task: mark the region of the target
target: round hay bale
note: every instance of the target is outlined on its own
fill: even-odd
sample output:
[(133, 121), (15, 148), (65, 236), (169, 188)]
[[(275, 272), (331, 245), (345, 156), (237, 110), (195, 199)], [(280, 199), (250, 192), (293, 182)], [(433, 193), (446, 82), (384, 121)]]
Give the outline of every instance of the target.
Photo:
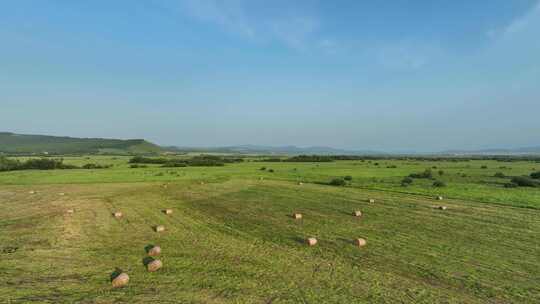
[(362, 247), (366, 245), (367, 243), (367, 241), (366, 240), (362, 238), (357, 238), (359, 239), (355, 239), (354, 242), (357, 247)]
[(353, 215), (356, 217), (360, 217), (362, 216), (362, 212), (359, 210), (357, 210), (353, 212)]
[(147, 253), (150, 256), (157, 256), (161, 254), (161, 247), (159, 246), (154, 246), (150, 248)]
[(369, 199), (368, 202), (371, 203), (375, 203), (375, 199)]
[(123, 213), (119, 211), (117, 211), (113, 213), (113, 216), (116, 218), (121, 218), (123, 217)]
[(200, 184), (200, 185), (204, 185), (205, 183), (201, 181)]
[(32, 190), (27, 193), (31, 194), (35, 194), (37, 192)]
[(120, 288), (126, 286), (128, 283), (130, 278), (129, 278), (128, 274), (124, 273), (121, 273), (118, 275), (111, 281), (113, 289), (114, 288)]
[(441, 196), (437, 196), (436, 199), (439, 200), (443, 200), (443, 197)]
[(167, 215), (169, 215), (173, 213), (173, 210), (171, 209), (166, 209), (162, 211)]
[(161, 232), (165, 231), (165, 227), (162, 225), (158, 225), (155, 227), (155, 231), (157, 232)]
[(65, 212), (67, 212), (67, 214), (74, 214), (75, 210), (74, 212), (74, 209), (69, 209)]
[(163, 265), (161, 261), (156, 259), (147, 264), (147, 270), (150, 272), (154, 272), (160, 269)]
[(303, 182), (298, 182), (298, 185), (301, 185), (299, 186), (303, 185)]
[(306, 242), (308, 245), (309, 246), (315, 246), (317, 243), (318, 242), (316, 238), (310, 237), (312, 238), (307, 238)]
[(293, 216), (294, 219), (302, 219), (302, 214), (300, 213), (294, 213)]
[(447, 210), (447, 206), (438, 206), (438, 209), (441, 210)]

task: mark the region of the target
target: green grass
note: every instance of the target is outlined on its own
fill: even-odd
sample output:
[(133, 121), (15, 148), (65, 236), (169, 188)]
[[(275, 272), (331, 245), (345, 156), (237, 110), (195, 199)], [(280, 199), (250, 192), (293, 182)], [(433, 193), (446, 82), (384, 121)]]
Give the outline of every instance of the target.
[[(536, 303), (540, 302), (540, 237), (540, 188), (507, 189), (501, 185), (510, 178), (493, 178), (497, 171), (509, 176), (527, 175), (540, 165), (532, 162), (505, 163), (493, 161), (438, 162), (383, 160), (377, 162), (343, 161), (328, 163), (264, 163), (252, 161), (220, 167), (162, 168), (155, 166), (130, 170), (126, 157), (66, 157), (65, 162), (80, 165), (90, 162), (113, 165), (111, 169), (91, 170), (21, 171), (0, 173), (0, 303), (153, 303)], [(162, 246), (163, 269), (155, 273), (147, 273), (142, 263), (148, 243)], [(409, 188), (399, 185), (403, 176), (433, 167), (436, 178), (446, 182), (447, 188), (433, 188), (430, 181), (416, 179)], [(127, 288), (111, 289), (109, 275), (118, 267), (127, 272), (132, 278)], [(330, 179), (347, 175), (354, 177), (347, 187), (325, 186)], [(311, 235), (319, 239), (317, 247), (307, 247), (302, 241)], [(358, 236), (367, 239), (367, 247), (357, 248), (351, 243)], [(159, 223), (168, 229), (160, 235), (151, 229)], [(110, 215), (118, 209), (125, 214), (119, 221)], [(363, 210), (364, 216), (357, 219), (350, 214), (355, 210)], [(303, 220), (292, 220), (292, 212), (303, 213)], [(171, 207), (175, 213), (167, 216), (160, 211)], [(446, 211), (434, 209), (440, 203), (449, 207)], [(444, 202), (434, 201), (434, 195), (445, 196)], [(263, 166), (274, 169), (274, 173), (258, 170)], [(70, 207), (76, 211), (72, 216), (65, 213)], [(374, 198), (377, 203), (367, 203), (368, 198)], [(440, 168), (446, 174), (437, 176)]]

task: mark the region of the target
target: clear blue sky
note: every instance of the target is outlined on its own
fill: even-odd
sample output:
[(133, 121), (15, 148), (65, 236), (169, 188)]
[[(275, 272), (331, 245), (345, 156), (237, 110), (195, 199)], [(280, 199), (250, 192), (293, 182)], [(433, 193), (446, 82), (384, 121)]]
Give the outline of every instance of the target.
[(18, 0), (0, 2), (0, 131), (92, 137), (145, 138), (160, 144), (188, 146), (217, 146), (241, 144), (319, 146), (392, 151), (405, 150), (429, 151), (457, 148), (540, 146), (540, 4), (538, 0), (433, 1), (307, 1), (219, 0), (77, 1)]

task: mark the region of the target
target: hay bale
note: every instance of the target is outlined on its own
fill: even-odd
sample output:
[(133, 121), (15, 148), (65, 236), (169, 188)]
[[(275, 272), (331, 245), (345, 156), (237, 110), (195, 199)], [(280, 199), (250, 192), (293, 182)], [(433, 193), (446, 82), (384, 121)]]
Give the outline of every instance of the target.
[(302, 214), (300, 213), (294, 213), (293, 216), (294, 219), (302, 219)]
[(156, 259), (154, 260), (153, 260), (147, 264), (147, 270), (150, 272), (154, 272), (160, 269), (163, 265), (161, 261)]
[(447, 210), (447, 206), (438, 206), (438, 209), (441, 210)]
[(31, 194), (35, 194), (37, 192), (32, 190), (27, 193)]
[(69, 209), (65, 212), (67, 212), (67, 214), (74, 214), (74, 209)]
[(367, 243), (367, 241), (366, 240), (362, 238), (357, 238), (359, 239), (355, 239), (354, 242), (357, 247), (362, 247), (366, 245)]
[(162, 225), (158, 225), (155, 227), (155, 231), (157, 232), (161, 232), (165, 231), (165, 227)]
[(163, 212), (167, 215), (169, 215), (173, 213), (173, 210), (171, 209), (164, 209)]
[(375, 203), (375, 199), (369, 199), (368, 202), (371, 203)]
[(359, 210), (357, 210), (353, 212), (353, 215), (356, 217), (360, 217), (362, 216), (362, 212)]
[(58, 195), (63, 196), (66, 194), (62, 192), (63, 193), (59, 193)]
[(308, 245), (309, 246), (315, 246), (317, 243), (317, 239), (312, 237), (311, 238), (307, 238), (306, 241), (306, 242)]
[(128, 283), (130, 278), (129, 277), (126, 273), (121, 273), (118, 275), (111, 281), (113, 289), (114, 288), (120, 288), (126, 286)]
[(147, 254), (150, 256), (157, 256), (161, 254), (161, 247), (159, 246), (152, 246), (149, 250), (148, 248)]
[(439, 200), (443, 200), (443, 197), (441, 196), (437, 196), (436, 199)]
[(303, 182), (298, 182), (298, 185), (301, 185), (299, 186), (303, 185)]
[(116, 218), (121, 218), (123, 217), (123, 213), (119, 211), (117, 211), (113, 213), (113, 216)]

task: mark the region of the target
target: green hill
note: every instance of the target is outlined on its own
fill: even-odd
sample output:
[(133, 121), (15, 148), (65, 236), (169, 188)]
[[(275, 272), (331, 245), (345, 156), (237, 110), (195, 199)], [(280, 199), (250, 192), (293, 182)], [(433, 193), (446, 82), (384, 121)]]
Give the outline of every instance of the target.
[(161, 147), (142, 139), (131, 139), (127, 140), (95, 138), (82, 138), (64, 137), (40, 135), (25, 135), (6, 132), (0, 132), (0, 153), (13, 154), (71, 154), (75, 153), (98, 154), (141, 154), (158, 153), (162, 151)]

